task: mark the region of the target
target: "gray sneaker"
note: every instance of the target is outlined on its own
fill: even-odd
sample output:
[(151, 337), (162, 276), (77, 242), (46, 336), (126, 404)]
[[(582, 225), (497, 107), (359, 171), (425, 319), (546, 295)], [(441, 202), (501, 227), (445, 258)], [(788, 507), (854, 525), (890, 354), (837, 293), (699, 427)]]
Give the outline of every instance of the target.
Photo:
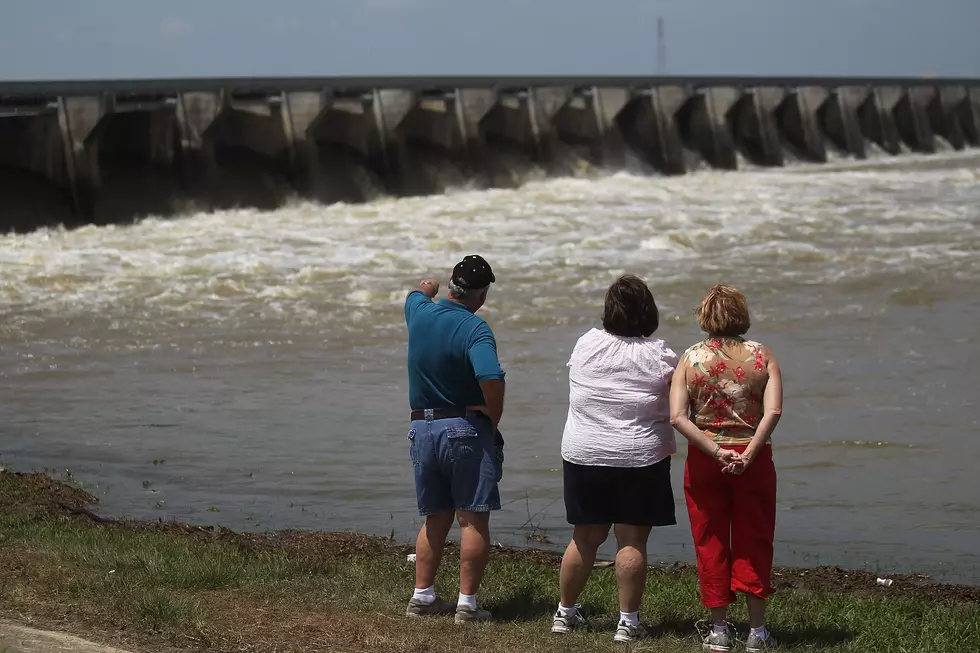
[(764, 651), (775, 649), (778, 645), (776, 639), (769, 632), (765, 640), (758, 636), (750, 633), (746, 642), (746, 651), (749, 653), (758, 653)]
[(456, 609), (456, 605), (437, 596), (434, 602), (429, 604), (421, 602), (413, 597), (409, 602), (406, 611), (406, 616), (411, 617), (416, 617), (453, 614)]
[(586, 625), (586, 621), (577, 606), (566, 616), (562, 616), (561, 611), (556, 611), (553, 621), (553, 625), (551, 629), (551, 633), (564, 634), (583, 627)]
[(486, 622), (492, 620), (492, 614), (486, 610), (478, 608), (473, 609), (462, 606), (457, 606), (455, 613), (455, 624), (460, 625), (469, 623)]
[(642, 623), (635, 626), (630, 625), (625, 621), (620, 621), (614, 636), (614, 641), (620, 643), (629, 643), (648, 637), (648, 632), (646, 628)]
[(728, 653), (731, 649), (731, 638), (728, 631), (722, 633), (718, 633), (711, 631), (703, 638), (703, 649), (712, 653)]

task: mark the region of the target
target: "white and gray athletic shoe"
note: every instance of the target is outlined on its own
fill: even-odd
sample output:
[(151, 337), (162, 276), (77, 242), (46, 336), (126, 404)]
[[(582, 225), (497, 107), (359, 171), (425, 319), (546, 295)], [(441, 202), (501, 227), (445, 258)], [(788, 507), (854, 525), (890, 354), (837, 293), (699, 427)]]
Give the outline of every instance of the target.
[(649, 634), (645, 626), (641, 623), (634, 626), (629, 624), (625, 621), (620, 621), (614, 636), (614, 641), (620, 643), (631, 643), (637, 640), (648, 637)]
[(766, 638), (764, 639), (759, 636), (750, 633), (746, 643), (746, 651), (749, 653), (761, 653), (761, 652), (775, 649), (779, 645), (771, 633), (768, 633)]
[(560, 611), (556, 611), (553, 620), (553, 624), (551, 630), (552, 633), (563, 634), (582, 628), (586, 625), (586, 621), (579, 609), (576, 605), (568, 615), (563, 616)]

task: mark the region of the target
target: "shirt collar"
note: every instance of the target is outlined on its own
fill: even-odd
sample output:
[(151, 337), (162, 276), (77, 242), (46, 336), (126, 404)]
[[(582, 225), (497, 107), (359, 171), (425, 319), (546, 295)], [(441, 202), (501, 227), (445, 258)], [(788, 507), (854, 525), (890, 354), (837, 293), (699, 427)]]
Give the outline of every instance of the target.
[(469, 313), (471, 312), (466, 306), (461, 303), (452, 300), (447, 298), (443, 298), (438, 301), (439, 305), (453, 309), (465, 311)]

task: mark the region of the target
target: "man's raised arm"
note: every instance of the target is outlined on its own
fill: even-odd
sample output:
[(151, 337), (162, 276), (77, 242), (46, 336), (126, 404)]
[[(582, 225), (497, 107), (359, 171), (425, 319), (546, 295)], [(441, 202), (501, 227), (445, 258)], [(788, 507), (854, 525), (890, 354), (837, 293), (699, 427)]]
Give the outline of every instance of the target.
[[(426, 279), (419, 282), (418, 286), (410, 290), (405, 301), (405, 316), (406, 322), (410, 323), (415, 313), (417, 308), (430, 302), (437, 294), (439, 290), (439, 284), (436, 280), (430, 279)], [(423, 299), (415, 294), (416, 292), (420, 293), (426, 298)]]

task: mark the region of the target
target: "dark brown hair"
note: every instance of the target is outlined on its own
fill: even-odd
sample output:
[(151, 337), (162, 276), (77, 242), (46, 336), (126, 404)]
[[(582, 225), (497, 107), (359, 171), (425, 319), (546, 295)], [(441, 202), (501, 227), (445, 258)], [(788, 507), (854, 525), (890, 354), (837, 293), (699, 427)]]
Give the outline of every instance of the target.
[(730, 337), (735, 337), (743, 335), (748, 331), (751, 325), (750, 316), (746, 296), (733, 287), (723, 284), (718, 284), (711, 288), (708, 294), (702, 301), (697, 311), (697, 319), (700, 326), (709, 336)]
[(646, 284), (638, 277), (629, 274), (619, 277), (609, 288), (605, 297), (602, 325), (605, 330), (614, 335), (625, 337), (648, 337), (656, 331), (659, 325), (659, 312), (652, 294)]

